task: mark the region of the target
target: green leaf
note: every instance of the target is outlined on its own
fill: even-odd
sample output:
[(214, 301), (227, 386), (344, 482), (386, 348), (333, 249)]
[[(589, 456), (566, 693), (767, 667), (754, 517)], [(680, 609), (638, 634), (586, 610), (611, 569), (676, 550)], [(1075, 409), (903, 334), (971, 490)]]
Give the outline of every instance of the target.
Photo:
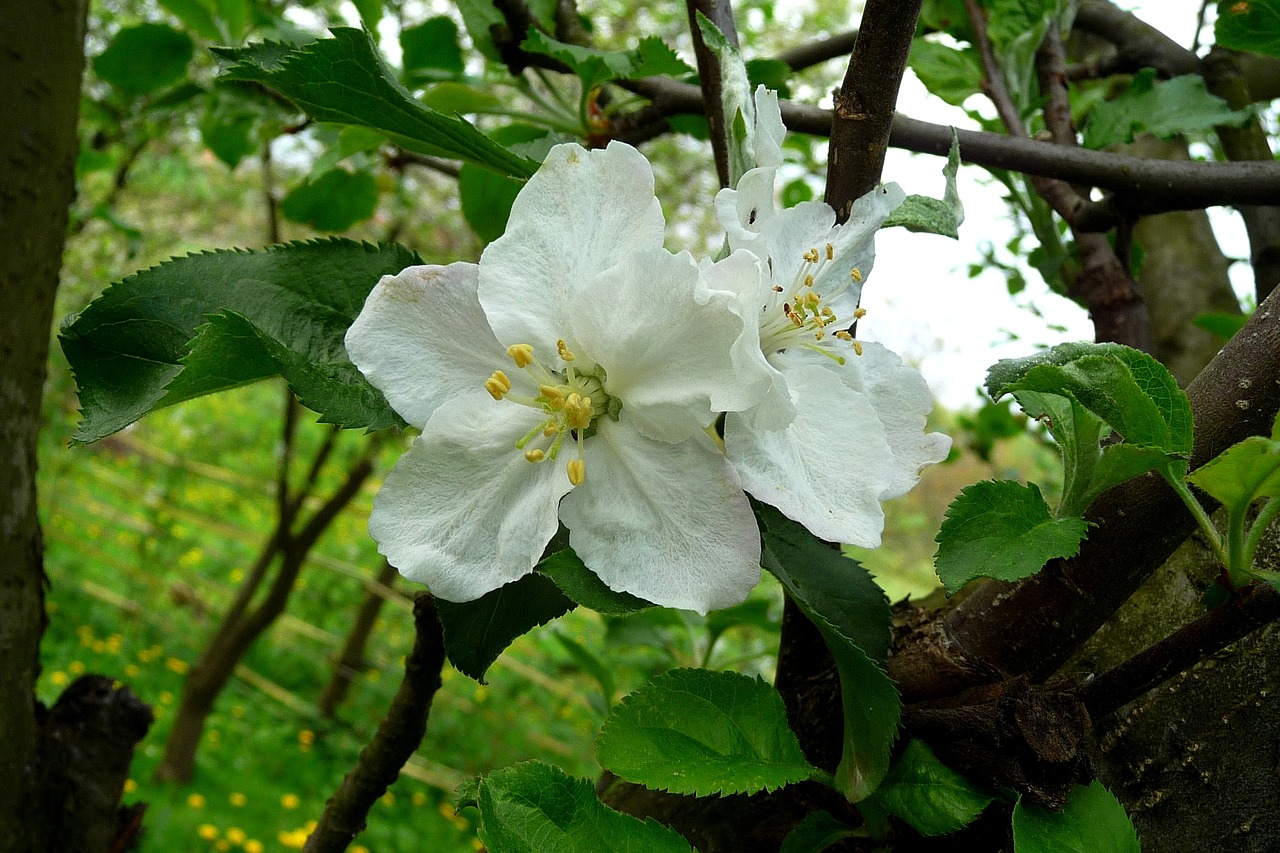
[(754, 142), (750, 136), (754, 131), (754, 107), (753, 90), (742, 55), (737, 46), (727, 38), (707, 16), (699, 10), (694, 17), (706, 47), (715, 56), (721, 79), (721, 99), (722, 113), (719, 124), (727, 138), (728, 156), (729, 186), (736, 187), (740, 177), (755, 166)]
[(611, 666), (585, 646), (559, 631), (554, 631), (553, 635), (573, 661), (577, 669), (593, 677), (600, 687), (603, 699), (602, 705), (600, 709), (602, 714), (607, 714), (616, 691), (616, 687)]
[(1193, 325), (1210, 332), (1226, 341), (1231, 339), (1248, 321), (1251, 315), (1238, 313), (1210, 312), (1197, 316), (1193, 321)]
[(571, 778), (560, 769), (538, 762), (526, 762), (498, 770), (460, 788), (459, 807), (475, 806), (480, 812), (479, 838), (491, 853), (691, 853), (691, 847), (678, 833), (650, 819), (644, 821), (612, 810), (598, 800), (591, 780)]
[(460, 118), (444, 116), (420, 104), (388, 73), (368, 33), (348, 28), (334, 28), (333, 37), (282, 52), (280, 45), (268, 43), (241, 49), (215, 48), (214, 53), (233, 64), (225, 73), (225, 79), (257, 81), (281, 93), (316, 121), (367, 126), (383, 132), (404, 147), (430, 155), (462, 159), (502, 174), (525, 178), (531, 176), (539, 164), (514, 154)]
[(501, 108), (501, 102), (494, 94), (457, 82), (445, 81), (431, 87), (420, 97), (420, 102), (431, 109), (444, 114), (463, 114), (487, 112)]
[(976, 819), (994, 798), (939, 761), (925, 742), (914, 738), (907, 745), (872, 798), (873, 803), (902, 820), (922, 835), (935, 836), (956, 832)]
[(1160, 449), (1170, 456), (1170, 461), (1161, 466), (1162, 473), (1172, 478), (1185, 475), (1192, 444), (1192, 416), (1188, 399), (1164, 366), (1145, 353), (1116, 344), (1066, 343), (1027, 358), (1000, 361), (988, 372), (987, 387), (994, 400), (1014, 391), (1030, 390), (1071, 397), (1099, 417), (1131, 444)]
[(1256, 52), (1274, 57), (1280, 57), (1280, 2), (1272, 0), (1219, 0), (1218, 15), (1215, 25), (1215, 40), (1218, 45), (1235, 50)]
[(183, 78), (194, 51), (194, 44), (188, 35), (166, 25), (151, 23), (145, 23), (118, 31), (103, 53), (94, 58), (92, 64), (95, 72), (100, 79), (130, 95), (141, 95), (158, 90)]
[(454, 79), (463, 76), (465, 69), (457, 26), (452, 19), (446, 16), (439, 16), (429, 19), (420, 25), (402, 30), (400, 39), (403, 55), (402, 62), (406, 84), (412, 85), (430, 81)]
[(915, 194), (907, 196), (901, 205), (891, 213), (881, 228), (902, 226), (913, 232), (931, 233), (958, 239), (958, 228), (964, 219), (964, 209), (959, 197), (956, 180), (960, 163), (958, 135), (952, 127), (952, 142), (947, 162), (943, 170), (945, 183), (943, 200)]
[(891, 746), (897, 734), (901, 705), (897, 690), (877, 662), (884, 659), (890, 638), (891, 612), (883, 593), (859, 564), (826, 547), (803, 527), (767, 505), (753, 503), (762, 533), (762, 566), (777, 577), (797, 605), (822, 634), (834, 658), (840, 682), (844, 728), (843, 755), (835, 777), (837, 788), (854, 802), (865, 798), (874, 790), (888, 770)]
[(1137, 134), (1150, 133), (1164, 140), (1179, 134), (1207, 131), (1218, 125), (1239, 125), (1250, 120), (1253, 114), (1250, 110), (1233, 111), (1225, 100), (1209, 93), (1201, 76), (1190, 74), (1163, 81), (1155, 81), (1155, 68), (1144, 68), (1135, 75), (1128, 90), (1113, 100), (1101, 103), (1093, 108), (1084, 132), (1083, 143), (1087, 148), (1102, 148), (1114, 144), (1131, 142)]
[(606, 721), (597, 740), (597, 753), (602, 766), (624, 779), (656, 789), (699, 796), (769, 791), (810, 778), (817, 771), (806, 761), (795, 736), (788, 725), (782, 698), (767, 682), (736, 673), (677, 668), (655, 678), (646, 685), (623, 699)]
[(1188, 476), (1188, 480), (1226, 506), (1230, 514), (1242, 514), (1253, 501), (1260, 498), (1280, 496), (1280, 440), (1258, 436), (1252, 436), (1232, 446)]
[(961, 106), (970, 97), (980, 92), (984, 76), (980, 60), (975, 50), (971, 48), (958, 49), (925, 37), (915, 39), (912, 43), (908, 60), (908, 64), (930, 93), (955, 106)]
[(376, 32), (382, 17), (382, 0), (351, 0), (359, 15), (364, 29), (371, 32)]
[(444, 633), (446, 653), (455, 668), (483, 684), (486, 670), (516, 638), (572, 610), (575, 603), (564, 594), (552, 580), (540, 574), (529, 574), (473, 601), (458, 603), (438, 599), (436, 603)]
[(491, 0), (458, 0), (457, 5), (467, 31), (475, 48), (491, 61), (499, 63), (503, 60), (490, 32), (492, 27), (506, 24), (504, 17)]
[(221, 39), (222, 35), (214, 19), (212, 5), (206, 0), (160, 0), (160, 6), (178, 18), (186, 27), (209, 41), (217, 41)]
[(677, 76), (689, 73), (691, 69), (660, 38), (653, 36), (643, 39), (635, 50), (627, 51), (608, 51), (562, 42), (555, 39), (536, 29), (531, 29), (521, 47), (528, 52), (549, 56), (567, 65), (582, 81), (584, 89), (589, 90), (605, 82), (623, 77), (638, 78), (661, 75)]
[(848, 826), (825, 811), (813, 811), (806, 815), (804, 819), (790, 831), (779, 849), (779, 853), (820, 853), (840, 840), (860, 835), (861, 830)]
[(1015, 853), (1140, 853), (1140, 846), (1136, 831), (1120, 803), (1098, 780), (1087, 786), (1077, 786), (1069, 796), (1065, 808), (1060, 812), (1026, 803), (1020, 798), (1013, 811), (1012, 822)]
[[(176, 258), (114, 284), (76, 316), (65, 322), (59, 338), (78, 383), (83, 419), (73, 438), (78, 442), (91, 442), (116, 432), (154, 409), (189, 398), (167, 388), (186, 369), (183, 365), (199, 328), (209, 322), (209, 315), (234, 312), (249, 322), (254, 330), (319, 370), (345, 375), (344, 383), (331, 390), (342, 403), (331, 411), (327, 399), (311, 400), (324, 420), (345, 426), (378, 429), (402, 423), (385, 401), (350, 364), (344, 345), (345, 334), (378, 279), (422, 261), (411, 251), (396, 245), (377, 246), (334, 239), (287, 244), (254, 251), (226, 250)], [(356, 414), (346, 410), (354, 383), (367, 407)], [(199, 375), (184, 376), (181, 385), (188, 389), (198, 386)], [(205, 392), (231, 387), (205, 383)]]
[(782, 60), (757, 58), (745, 62), (748, 79), (752, 92), (762, 85), (777, 92), (780, 98), (786, 99), (790, 97), (790, 89), (788, 84), (794, 72), (789, 64)]
[(198, 124), (204, 144), (228, 167), (233, 168), (246, 156), (253, 153), (259, 146), (252, 133), (260, 117), (258, 113), (243, 102), (231, 96), (219, 95), (209, 103), (209, 107)]
[(216, 0), (218, 17), (226, 24), (228, 34), (233, 41), (240, 41), (248, 31), (250, 22), (250, 0)]
[(613, 591), (593, 572), (584, 564), (572, 549), (566, 548), (546, 557), (537, 564), (535, 571), (550, 578), (575, 603), (600, 613), (618, 616), (633, 613), (653, 606), (653, 604), (629, 593)]
[(470, 164), (464, 164), (459, 171), (458, 188), (464, 218), (479, 238), (486, 244), (495, 240), (504, 233), (514, 201), (522, 187), (521, 183)]
[(377, 180), (369, 171), (348, 172), (340, 167), (326, 172), (317, 179), (305, 182), (293, 188), (280, 202), (279, 211), (289, 220), (308, 225), (319, 231), (341, 231), (372, 216), (376, 209), (379, 195)]
[(1036, 573), (1051, 559), (1076, 555), (1087, 531), (1087, 523), (1077, 516), (1053, 519), (1037, 485), (1003, 480), (979, 482), (965, 488), (951, 503), (937, 537), (939, 546), (935, 561), (938, 575), (950, 595), (975, 577), (988, 577), (1008, 581), (1015, 581)]

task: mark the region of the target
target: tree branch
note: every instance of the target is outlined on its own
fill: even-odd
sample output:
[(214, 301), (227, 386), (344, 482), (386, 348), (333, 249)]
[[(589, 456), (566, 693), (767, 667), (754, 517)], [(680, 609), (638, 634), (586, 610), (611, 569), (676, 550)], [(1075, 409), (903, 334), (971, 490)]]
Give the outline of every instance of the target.
[(835, 94), (825, 200), (836, 212), (837, 222), (847, 220), (854, 201), (872, 190), (880, 183), (899, 89), (923, 0), (868, 0), (863, 13), (860, 30), (843, 83)]
[(779, 53), (775, 58), (785, 63), (794, 71), (799, 71), (832, 59), (849, 54), (853, 51), (858, 37), (857, 29), (803, 43)]
[(739, 40), (730, 0), (687, 0), (686, 4), (706, 116), (720, 185), (727, 188), (730, 184), (728, 128), (724, 126), (723, 75), (718, 58), (705, 42), (698, 20), (699, 12), (713, 23), (728, 42), (736, 46)]
[(1196, 54), (1178, 44), (1163, 33), (1129, 13), (1121, 10), (1106, 0), (1081, 0), (1073, 23), (1076, 29), (1089, 33), (1115, 45), (1118, 51), (1118, 69), (1135, 71), (1145, 67), (1154, 67), (1163, 77), (1173, 77), (1188, 74), (1200, 73), (1200, 61)]
[(415, 596), (414, 611), (416, 636), (413, 649), (405, 661), (405, 675), (388, 712), (370, 743), (363, 749), (354, 767), (328, 802), (304, 849), (305, 853), (342, 853), (365, 826), (369, 810), (397, 778), (402, 767), (421, 743), (434, 696), (442, 684), (441, 673), (445, 660), (442, 630), (432, 596), (424, 592)]

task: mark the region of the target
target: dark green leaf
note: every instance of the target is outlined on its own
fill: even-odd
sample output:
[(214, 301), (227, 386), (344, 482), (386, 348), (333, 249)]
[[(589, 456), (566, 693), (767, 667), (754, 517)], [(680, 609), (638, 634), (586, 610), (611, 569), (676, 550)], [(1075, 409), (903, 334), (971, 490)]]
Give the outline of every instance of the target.
[(809, 813), (785, 838), (778, 853), (820, 853), (840, 840), (858, 835), (860, 831), (841, 822), (825, 811), (815, 811)]
[(1218, 45), (1235, 50), (1256, 52), (1274, 57), (1280, 57), (1280, 3), (1275, 0), (1220, 0), (1215, 28), (1215, 39)]
[(496, 8), (492, 0), (458, 0), (457, 5), (468, 33), (475, 48), (483, 54), (486, 58), (495, 62), (501, 62), (502, 59), (490, 32), (491, 28), (505, 23), (502, 13)]
[(1020, 799), (1014, 809), (1012, 819), (1015, 853), (1140, 853), (1140, 846), (1136, 831), (1120, 803), (1098, 780), (1087, 786), (1077, 786), (1068, 798), (1065, 808), (1060, 812), (1025, 803)]
[(623, 699), (602, 727), (596, 746), (601, 765), (624, 779), (657, 789), (700, 796), (768, 791), (810, 778), (816, 771), (806, 761), (795, 736), (788, 725), (782, 698), (767, 682), (735, 673), (681, 668), (659, 676)]
[(572, 778), (557, 768), (538, 762), (527, 762), (498, 770), (460, 788), (459, 807), (475, 806), (480, 812), (479, 838), (491, 853), (692, 853), (688, 842), (672, 830), (650, 819), (645, 821), (611, 810), (598, 800), (591, 780)]
[(431, 87), (419, 98), (422, 104), (440, 113), (448, 115), (476, 113), (489, 111), (501, 108), (501, 102), (494, 94), (457, 82), (445, 81)]
[(1193, 321), (1193, 325), (1217, 335), (1225, 341), (1231, 339), (1245, 324), (1249, 319), (1250, 315), (1237, 313), (1212, 312), (1198, 315)]
[(624, 615), (651, 607), (651, 603), (626, 592), (617, 592), (611, 589), (593, 572), (585, 566), (572, 549), (566, 548), (546, 557), (535, 566), (535, 571), (545, 575), (555, 582), (562, 592), (576, 603), (598, 612), (611, 615)]
[(199, 127), (205, 145), (228, 167), (233, 168), (246, 156), (254, 152), (258, 146), (252, 134), (258, 118), (253, 112), (233, 110), (220, 101), (212, 105), (200, 122)]
[(187, 66), (193, 56), (194, 46), (190, 36), (163, 24), (145, 23), (120, 30), (114, 37), (104, 52), (93, 59), (93, 69), (100, 79), (131, 95), (139, 95), (149, 93), (176, 82), (185, 75)]
[(753, 92), (760, 85), (779, 93), (780, 98), (790, 98), (789, 82), (794, 73), (791, 67), (785, 61), (773, 59), (752, 59), (745, 63), (749, 82)]
[(250, 0), (216, 0), (217, 9), (219, 18), (226, 23), (228, 33), (233, 41), (240, 41), (247, 33), (250, 21)]
[(514, 201), (522, 187), (522, 183), (466, 163), (459, 171), (458, 188), (463, 215), (478, 237), (486, 244), (495, 240), (504, 233)]
[(1087, 532), (1087, 525), (1081, 517), (1054, 518), (1036, 485), (1004, 480), (979, 482), (967, 487), (952, 501), (937, 537), (939, 546), (935, 561), (937, 572), (949, 595), (976, 577), (988, 577), (1014, 582), (1036, 573), (1051, 559), (1074, 556)]
[(563, 594), (552, 580), (540, 574), (530, 574), (470, 602), (458, 603), (436, 600), (444, 634), (446, 651), (453, 667), (483, 684), (487, 669), (516, 638), (572, 610), (575, 602)]
[[(256, 330), (321, 370), (345, 371), (371, 403), (358, 417), (339, 420), (320, 407), (322, 417), (347, 427), (383, 428), (400, 422), (385, 400), (352, 369), (343, 342), (346, 331), (362, 307), (366, 296), (382, 275), (394, 274), (420, 261), (411, 251), (398, 246), (374, 246), (341, 240), (286, 244), (252, 252), (231, 250), (179, 257), (114, 284), (62, 328), (61, 343), (79, 384), (83, 420), (73, 439), (80, 442), (94, 441), (123, 428), (153, 409), (179, 401), (166, 390), (183, 371), (182, 361), (191, 350), (191, 341), (212, 315), (230, 311), (243, 316)], [(186, 376), (182, 384), (193, 388), (199, 377)], [(348, 400), (350, 388), (337, 389)]]
[(209, 41), (218, 41), (223, 37), (214, 19), (212, 7), (206, 0), (160, 0), (160, 6), (178, 18), (186, 27)]
[(375, 32), (382, 17), (382, 0), (352, 0), (357, 10), (364, 28), (371, 32)]
[(457, 25), (448, 16), (440, 16), (429, 19), (420, 25), (402, 30), (400, 38), (403, 54), (403, 65), (406, 82), (412, 84), (428, 81), (453, 79), (461, 76), (465, 69), (462, 53), (459, 45)]
[(930, 93), (955, 106), (962, 106), (965, 100), (980, 92), (984, 75), (979, 57), (973, 48), (956, 48), (925, 38), (916, 38), (912, 44), (908, 61), (911, 68)]
[(279, 208), (282, 215), (292, 221), (306, 224), (319, 231), (341, 231), (372, 216), (377, 206), (379, 191), (376, 179), (368, 171), (349, 172), (340, 167), (326, 172), (315, 180), (305, 182), (295, 187), (281, 200)]
[(922, 835), (933, 836), (956, 832), (976, 819), (993, 798), (938, 760), (930, 748), (921, 740), (913, 739), (907, 745), (872, 798), (874, 803), (905, 822)]
[(420, 104), (388, 73), (367, 33), (349, 28), (335, 28), (332, 39), (323, 39), (281, 54), (279, 45), (265, 44), (242, 49), (213, 49), (217, 55), (235, 64), (225, 73), (228, 79), (256, 81), (275, 89), (317, 121), (367, 126), (382, 131), (404, 147), (431, 155), (462, 159), (506, 175), (529, 177), (537, 169), (537, 163), (509, 152), (461, 118), (444, 116)]
[(1251, 119), (1253, 113), (1247, 110), (1233, 111), (1226, 101), (1207, 92), (1203, 77), (1190, 74), (1163, 81), (1155, 81), (1155, 68), (1145, 68), (1135, 75), (1128, 90), (1113, 100), (1095, 105), (1085, 127), (1083, 143), (1088, 148), (1103, 148), (1109, 145), (1130, 142), (1140, 133), (1149, 133), (1165, 140), (1179, 134), (1207, 131), (1218, 125), (1239, 125)]
[(762, 566), (777, 577), (797, 605), (822, 634), (834, 658), (840, 682), (844, 723), (843, 755), (836, 773), (836, 786), (852, 801), (862, 800), (874, 790), (889, 768), (889, 751), (896, 736), (901, 705), (897, 691), (878, 663), (887, 654), (891, 616), (885, 595), (857, 563), (824, 546), (803, 528), (768, 505), (753, 503), (762, 533)]

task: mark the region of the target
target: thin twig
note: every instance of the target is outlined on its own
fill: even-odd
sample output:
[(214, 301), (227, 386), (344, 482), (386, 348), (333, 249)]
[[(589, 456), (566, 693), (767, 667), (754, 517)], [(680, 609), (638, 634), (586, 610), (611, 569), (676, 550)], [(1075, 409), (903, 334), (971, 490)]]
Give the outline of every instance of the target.
[(430, 593), (416, 595), (414, 609), (416, 636), (412, 652), (406, 657), (404, 678), (387, 714), (370, 743), (363, 749), (354, 767), (328, 802), (304, 849), (305, 853), (341, 853), (365, 827), (369, 810), (398, 777), (401, 769), (422, 741), (434, 696), (442, 684), (441, 673), (445, 659), (442, 629)]
[(799, 71), (832, 59), (849, 54), (853, 51), (858, 35), (858, 30), (852, 30), (803, 43), (781, 52), (774, 58), (787, 64), (792, 71)]

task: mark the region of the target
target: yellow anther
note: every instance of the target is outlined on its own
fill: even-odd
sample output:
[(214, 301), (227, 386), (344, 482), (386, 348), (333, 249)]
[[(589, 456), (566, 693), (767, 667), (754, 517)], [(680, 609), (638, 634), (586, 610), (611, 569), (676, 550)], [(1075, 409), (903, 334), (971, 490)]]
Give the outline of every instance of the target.
[(833, 310), (828, 306), (824, 306), (821, 310), (821, 316), (826, 323), (834, 322), (837, 318)]
[(784, 291), (784, 288), (780, 285), (775, 285), (772, 287), (772, 291), (780, 293)]
[(807, 263), (817, 263), (820, 257), (816, 248), (812, 248), (804, 253), (802, 257)]
[(569, 480), (574, 487), (581, 485), (585, 477), (585, 465), (584, 460), (580, 459), (572, 459), (567, 462), (566, 468)]
[(850, 343), (853, 339), (851, 334), (846, 330), (841, 330), (834, 333), (834, 336), (839, 339)]
[(534, 463), (541, 461), (545, 458), (545, 454), (543, 450), (534, 448), (525, 451), (525, 457), (529, 462)]
[(522, 368), (526, 367), (534, 361), (532, 345), (526, 344), (513, 344), (506, 349), (507, 354), (512, 358), (518, 368)]
[(493, 373), (489, 379), (485, 382), (484, 386), (495, 400), (502, 400), (507, 392), (512, 388), (511, 383), (501, 369)]
[(866, 309), (860, 307), (855, 310), (854, 315), (855, 320), (858, 320), (864, 317), (867, 313)]
[(804, 296), (803, 301), (806, 306), (811, 309), (815, 309), (819, 306), (821, 299), (819, 295), (812, 291), (807, 291)]
[(864, 279), (860, 269), (856, 268), (851, 269), (850, 276), (853, 280), (860, 283)]
[(860, 357), (863, 353), (863, 347), (861, 343), (856, 340), (852, 342), (852, 346), (856, 354)]
[(566, 342), (562, 339), (557, 340), (557, 348), (559, 356), (566, 362), (572, 361), (576, 359), (576, 355), (568, 348)]
[(827, 243), (825, 246), (826, 254), (826, 258), (828, 261), (833, 260), (834, 256), (834, 249), (832, 243)]
[(814, 276), (810, 274), (805, 276), (804, 285), (807, 287), (814, 287)]
[(564, 395), (562, 390), (556, 386), (546, 385), (539, 385), (539, 392), (549, 405), (555, 408), (562, 408), (564, 404)]
[(559, 434), (559, 426), (550, 420), (544, 427), (542, 431), (543, 436), (549, 438)]

